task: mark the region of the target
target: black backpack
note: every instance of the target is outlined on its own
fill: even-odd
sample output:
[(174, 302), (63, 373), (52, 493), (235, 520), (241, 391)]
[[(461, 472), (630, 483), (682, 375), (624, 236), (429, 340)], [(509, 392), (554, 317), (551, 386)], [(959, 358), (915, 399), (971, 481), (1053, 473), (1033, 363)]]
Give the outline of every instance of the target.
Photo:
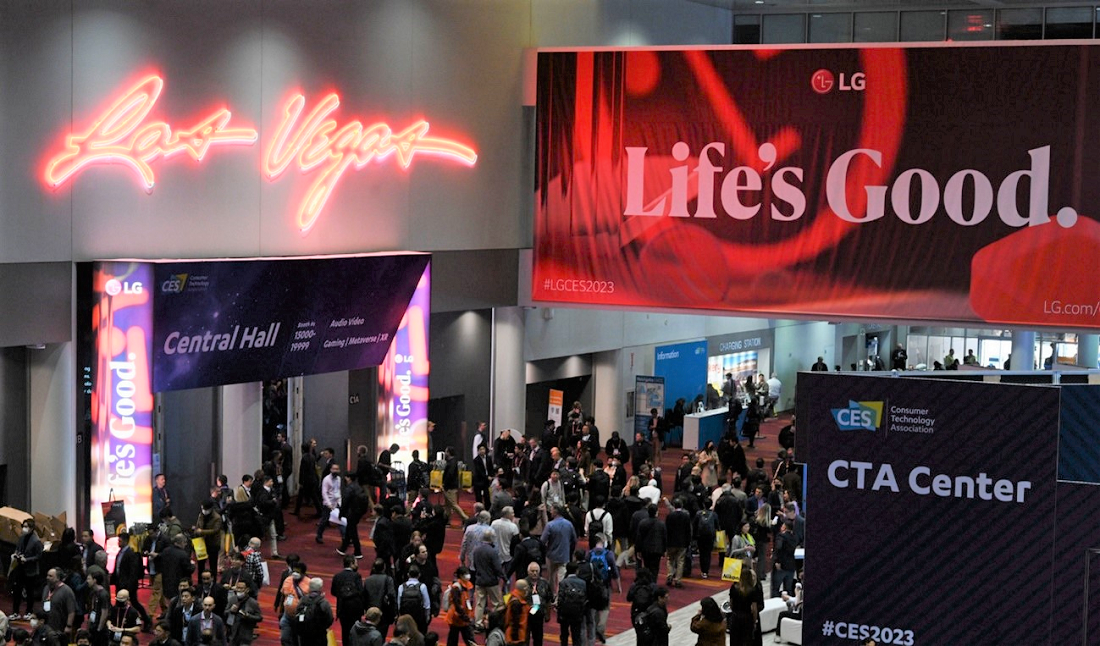
[(528, 564), (532, 562), (539, 564), (541, 567), (545, 565), (545, 556), (541, 541), (537, 538), (532, 536), (528, 536), (521, 541), (520, 545), (524, 550), (529, 560)]
[(310, 631), (327, 629), (329, 624), (325, 624), (323, 613), (319, 607), (320, 603), (320, 597), (312, 597), (308, 595), (300, 601), (295, 613), (295, 626), (300, 630)]
[(605, 509), (599, 519), (594, 516), (588, 527), (588, 534), (589, 542), (594, 544), (596, 536), (605, 532), (603, 520), (607, 517), (608, 513)]
[(424, 613), (420, 585), (422, 584), (407, 582), (400, 588), (398, 607), (400, 614), (408, 614), (414, 617), (422, 616)]
[(581, 617), (586, 609), (588, 600), (586, 586), (582, 580), (567, 578), (559, 584), (557, 603), (559, 616), (572, 617)]

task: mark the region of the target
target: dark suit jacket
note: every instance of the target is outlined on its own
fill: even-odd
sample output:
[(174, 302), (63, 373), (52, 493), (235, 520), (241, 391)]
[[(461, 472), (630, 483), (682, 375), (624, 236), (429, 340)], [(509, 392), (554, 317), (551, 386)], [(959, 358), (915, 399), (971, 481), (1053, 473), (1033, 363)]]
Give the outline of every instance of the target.
[[(168, 613), (168, 620), (171, 637), (179, 641), (183, 641), (184, 616), (183, 607), (178, 603), (172, 605)], [(201, 599), (192, 603), (191, 611), (193, 616), (201, 612)]]
[(32, 578), (40, 576), (42, 574), (39, 562), (42, 556), (44, 549), (43, 544), (35, 532), (31, 531), (29, 534), (21, 535), (17, 541), (16, 552), (22, 553), (25, 558), (25, 562), (20, 566), (23, 576)]
[(474, 458), (472, 479), (474, 487), (485, 486), (489, 485), (491, 478), (495, 476), (496, 468), (492, 458), (487, 454), (484, 456), (478, 456)]
[(94, 541), (89, 545), (85, 547), (83, 560), (86, 569), (95, 564), (95, 554), (100, 551), (103, 551), (103, 547)]
[(669, 548), (685, 548), (689, 546), (691, 542), (692, 533), (691, 528), (691, 517), (688, 512), (681, 509), (672, 511), (666, 519), (667, 541)]
[[(193, 616), (188, 625), (188, 638), (185, 646), (198, 646), (202, 643), (201, 638), (203, 618), (203, 612)], [(212, 623), (211, 628), (213, 635), (212, 646), (224, 646), (226, 641), (225, 636), (225, 628), (223, 620), (215, 614), (212, 614), (210, 620)]]
[(666, 550), (668, 546), (666, 524), (658, 518), (648, 518), (640, 523), (638, 527), (638, 539), (636, 551), (645, 554), (663, 554)]
[(141, 556), (135, 551), (127, 546), (120, 551), (116, 557), (115, 569), (113, 576), (117, 589), (135, 590), (144, 574), (144, 567)]
[(195, 567), (191, 562), (189, 553), (172, 544), (159, 555), (159, 565), (162, 576), (163, 589), (167, 591), (177, 591), (179, 580), (184, 579), (190, 580)]

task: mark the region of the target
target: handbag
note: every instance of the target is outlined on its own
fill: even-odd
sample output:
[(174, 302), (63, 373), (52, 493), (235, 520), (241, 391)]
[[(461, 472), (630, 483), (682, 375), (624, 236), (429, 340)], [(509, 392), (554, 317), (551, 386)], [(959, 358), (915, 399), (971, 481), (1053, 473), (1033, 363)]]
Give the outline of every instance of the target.
[(208, 556), (205, 540), (200, 537), (190, 539), (195, 552), (195, 557), (196, 561), (206, 560)]
[(718, 530), (716, 534), (714, 546), (716, 551), (723, 552), (726, 550), (728, 543), (727, 535), (725, 530)]
[(722, 581), (731, 582), (736, 582), (740, 580), (743, 563), (741, 559), (733, 558), (727, 558), (723, 564), (722, 577), (721, 576)]
[(269, 566), (267, 561), (262, 561), (260, 564), (262, 572), (262, 585), (270, 585), (270, 575)]

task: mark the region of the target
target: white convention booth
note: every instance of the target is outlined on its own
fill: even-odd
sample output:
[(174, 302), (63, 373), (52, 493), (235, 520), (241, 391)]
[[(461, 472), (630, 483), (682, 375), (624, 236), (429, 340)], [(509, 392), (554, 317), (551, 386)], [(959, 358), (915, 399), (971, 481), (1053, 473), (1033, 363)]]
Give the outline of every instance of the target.
[(723, 407), (685, 415), (683, 427), (683, 448), (687, 450), (700, 450), (708, 440), (713, 441), (718, 445), (725, 432), (725, 423), (728, 407)]

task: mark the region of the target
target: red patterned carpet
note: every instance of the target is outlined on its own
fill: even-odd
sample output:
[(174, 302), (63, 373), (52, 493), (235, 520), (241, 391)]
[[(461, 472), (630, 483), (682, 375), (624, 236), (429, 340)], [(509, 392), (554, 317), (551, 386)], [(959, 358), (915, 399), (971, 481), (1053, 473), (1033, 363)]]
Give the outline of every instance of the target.
[[(288, 514), (286, 518), (287, 541), (280, 542), (280, 554), (297, 553), (306, 562), (310, 575), (324, 578), (326, 594), (331, 577), (342, 568), (342, 557), (335, 552), (340, 540), (335, 530), (327, 532), (323, 546), (314, 543), (315, 525), (311, 512), (303, 511), (303, 520)], [(698, 566), (696, 561), (692, 576), (683, 580), (684, 588), (670, 590), (669, 612), (688, 605), (729, 586), (720, 580), (720, 569), (712, 563), (711, 578), (704, 580), (698, 577)], [(763, 424), (754, 450), (745, 445), (750, 468), (757, 457), (763, 457), (769, 466), (778, 451), (776, 437), (780, 428), (790, 420), (788, 415), (777, 420), (769, 420)], [(607, 637), (631, 629), (626, 593), (635, 576), (632, 569), (623, 569), (622, 595), (613, 593), (607, 633)], [(260, 638), (254, 642), (258, 646), (279, 646), (279, 632), (273, 609), (275, 587), (269, 586), (261, 590), (259, 602), (266, 619), (259, 626)], [(450, 576), (458, 565), (458, 552), (462, 536), (456, 517), (448, 531), (444, 550), (437, 558), (439, 570), (443, 577)], [(682, 451), (672, 448), (663, 452), (662, 467), (667, 484), (679, 463)], [(366, 538), (369, 533), (368, 521), (364, 520), (360, 530), (365, 558), (360, 562), (361, 572), (365, 575), (373, 558), (373, 544)], [(546, 641), (559, 643), (556, 621), (552, 618), (546, 629)], [(442, 618), (436, 617), (429, 627), (445, 639), (447, 627)], [(468, 510), (473, 506), (473, 495), (462, 492), (459, 503)], [(11, 610), (10, 597), (5, 589), (1, 602), (3, 611)], [(273, 577), (283, 570), (281, 563), (272, 561), (270, 567)], [(150, 590), (143, 589), (138, 592), (143, 603), (147, 602)], [(663, 582), (667, 562), (662, 561), (660, 582)], [(339, 630), (335, 631), (339, 642)]]

